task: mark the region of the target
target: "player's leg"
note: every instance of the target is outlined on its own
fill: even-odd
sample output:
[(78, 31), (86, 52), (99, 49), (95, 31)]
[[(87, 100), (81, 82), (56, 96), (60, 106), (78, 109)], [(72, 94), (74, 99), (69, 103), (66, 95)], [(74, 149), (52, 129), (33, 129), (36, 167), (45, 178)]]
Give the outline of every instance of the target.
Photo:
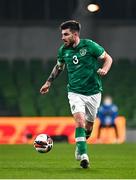
[(83, 168), (87, 168), (89, 165), (89, 159), (87, 155), (87, 147), (86, 142), (85, 125), (85, 105), (81, 98), (80, 99), (80, 95), (75, 93), (69, 93), (68, 96), (71, 109), (71, 111), (75, 120), (75, 131), (76, 147), (75, 156), (77, 160), (81, 160), (81, 165)]
[(75, 120), (76, 128), (75, 136), (76, 140), (76, 146), (77, 150), (80, 155), (80, 161), (81, 159), (80, 165), (81, 167), (86, 168), (89, 166), (89, 159), (87, 153), (86, 135), (85, 130), (85, 113), (81, 112), (76, 112), (78, 113), (74, 113), (73, 116)]
[(87, 97), (87, 102), (85, 107), (86, 119), (85, 125), (86, 133), (86, 139), (88, 139), (91, 135), (93, 128), (94, 121), (96, 117), (98, 109), (100, 105), (101, 99), (101, 93), (100, 93)]
[(76, 145), (75, 156), (76, 160), (81, 160), (81, 154), (87, 153), (86, 152), (86, 140), (85, 125), (85, 113), (81, 112), (76, 112), (78, 113), (74, 113), (73, 116), (75, 120), (75, 135)]
[(88, 105), (85, 109), (86, 109), (86, 120), (85, 125), (86, 139), (88, 139), (91, 135), (93, 128), (94, 121), (96, 117), (96, 108), (94, 107), (95, 108), (91, 108), (93, 107)]
[(93, 126), (94, 122), (86, 121), (85, 124), (85, 129), (86, 135), (86, 139), (88, 139), (91, 135), (93, 128)]
[(76, 112), (78, 113), (74, 113), (73, 116), (75, 120), (75, 138), (77, 147), (80, 155), (87, 153), (86, 141), (85, 126), (85, 114), (81, 112)]

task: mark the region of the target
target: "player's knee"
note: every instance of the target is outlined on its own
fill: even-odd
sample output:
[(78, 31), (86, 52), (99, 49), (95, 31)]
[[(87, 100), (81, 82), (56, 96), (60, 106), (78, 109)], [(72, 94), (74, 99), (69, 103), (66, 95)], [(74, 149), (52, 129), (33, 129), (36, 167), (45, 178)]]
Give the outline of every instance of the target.
[(85, 119), (83, 118), (77, 118), (76, 121), (76, 127), (80, 127), (84, 128), (85, 126)]
[(75, 113), (74, 116), (76, 124), (76, 127), (80, 127), (84, 128), (85, 126), (85, 117), (84, 113)]
[(85, 127), (85, 123), (81, 120), (82, 121), (79, 120), (77, 121), (76, 122), (76, 127), (80, 127), (84, 128)]

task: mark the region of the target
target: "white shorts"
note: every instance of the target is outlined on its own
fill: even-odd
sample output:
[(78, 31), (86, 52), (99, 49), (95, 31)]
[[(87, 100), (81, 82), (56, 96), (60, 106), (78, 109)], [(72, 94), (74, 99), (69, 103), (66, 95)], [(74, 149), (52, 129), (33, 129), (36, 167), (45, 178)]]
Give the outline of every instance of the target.
[(96, 94), (88, 96), (83, 95), (71, 92), (70, 93), (69, 91), (68, 96), (69, 101), (72, 114), (79, 112), (81, 112), (85, 113), (86, 119), (87, 121), (92, 122), (93, 122), (96, 117), (97, 112), (100, 105), (101, 99), (101, 93)]

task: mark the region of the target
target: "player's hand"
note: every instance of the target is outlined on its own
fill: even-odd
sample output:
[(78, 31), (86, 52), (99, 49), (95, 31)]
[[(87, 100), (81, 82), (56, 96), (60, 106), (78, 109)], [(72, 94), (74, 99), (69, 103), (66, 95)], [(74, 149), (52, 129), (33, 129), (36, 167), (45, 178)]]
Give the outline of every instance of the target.
[(47, 81), (46, 81), (44, 85), (41, 87), (40, 92), (41, 94), (45, 94), (49, 92), (49, 89), (51, 85), (51, 82)]
[(107, 71), (101, 68), (100, 67), (97, 71), (98, 74), (102, 76), (106, 75), (107, 73)]

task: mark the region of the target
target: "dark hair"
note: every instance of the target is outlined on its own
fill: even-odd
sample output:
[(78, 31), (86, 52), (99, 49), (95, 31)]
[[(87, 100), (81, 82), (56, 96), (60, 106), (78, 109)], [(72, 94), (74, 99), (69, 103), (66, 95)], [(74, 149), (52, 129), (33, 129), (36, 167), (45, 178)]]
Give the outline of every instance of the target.
[(71, 31), (75, 31), (80, 32), (81, 27), (80, 23), (74, 20), (68, 20), (70, 21), (66, 21), (61, 24), (60, 27), (61, 30), (70, 29)]

